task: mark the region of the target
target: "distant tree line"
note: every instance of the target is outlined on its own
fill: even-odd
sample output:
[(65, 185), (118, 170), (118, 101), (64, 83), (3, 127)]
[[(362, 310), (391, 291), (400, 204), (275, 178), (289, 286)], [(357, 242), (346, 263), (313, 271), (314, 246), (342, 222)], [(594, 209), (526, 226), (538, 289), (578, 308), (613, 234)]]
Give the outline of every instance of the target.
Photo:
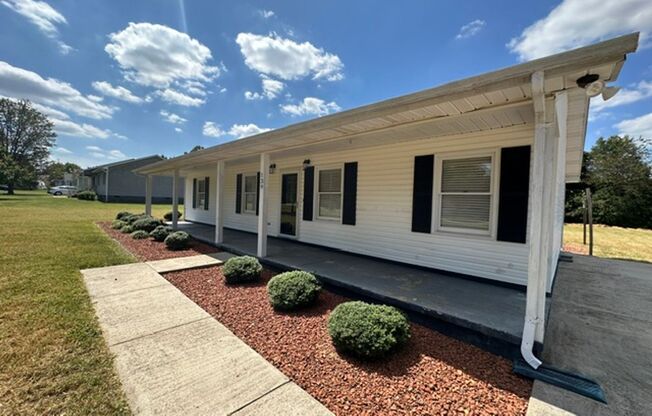
[(599, 138), (590, 151), (584, 153), (582, 170), (580, 183), (566, 185), (566, 222), (582, 222), (582, 206), (586, 188), (590, 188), (592, 192), (594, 223), (616, 226), (639, 228), (652, 228), (652, 181), (651, 144), (650, 140), (625, 136), (612, 136), (608, 138)]

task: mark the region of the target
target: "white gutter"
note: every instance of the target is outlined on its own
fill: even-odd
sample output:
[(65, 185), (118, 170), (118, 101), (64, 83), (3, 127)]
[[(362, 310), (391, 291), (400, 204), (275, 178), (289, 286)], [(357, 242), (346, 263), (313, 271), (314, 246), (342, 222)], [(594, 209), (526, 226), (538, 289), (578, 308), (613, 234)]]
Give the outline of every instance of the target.
[(544, 162), (546, 127), (545, 123), (546, 119), (544, 85), (544, 75), (542, 71), (538, 71), (533, 74), (531, 79), (532, 87), (532, 94), (535, 116), (535, 127), (533, 153), (533, 163), (530, 187), (531, 205), (529, 239), (528, 274), (526, 298), (526, 309), (521, 347), (521, 353), (526, 362), (536, 370), (542, 363), (533, 353), (534, 344), (537, 327), (542, 323), (542, 318), (538, 315), (540, 298), (546, 294), (540, 294), (541, 265), (542, 257), (541, 253), (543, 189)]

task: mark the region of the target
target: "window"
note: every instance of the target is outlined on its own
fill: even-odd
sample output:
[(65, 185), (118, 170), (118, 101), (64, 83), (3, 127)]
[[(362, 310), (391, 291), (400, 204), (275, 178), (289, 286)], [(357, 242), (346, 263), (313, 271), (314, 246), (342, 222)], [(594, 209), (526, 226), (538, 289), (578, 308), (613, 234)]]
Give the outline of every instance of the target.
[(197, 195), (196, 206), (199, 210), (200, 209), (204, 210), (206, 206), (206, 180), (204, 179), (198, 179), (197, 182)]
[(244, 180), (243, 204), (245, 213), (250, 213), (255, 214), (256, 210), (257, 190), (257, 175), (245, 175), (243, 180)]
[(339, 219), (341, 215), (342, 185), (342, 171), (339, 167), (338, 169), (331, 169), (319, 170), (318, 183), (318, 217), (330, 219)]
[(493, 155), (475, 157), (443, 159), (440, 164), (439, 215), (438, 228), (445, 230), (461, 231), (473, 233), (490, 234), (490, 228), (492, 208), (492, 185)]

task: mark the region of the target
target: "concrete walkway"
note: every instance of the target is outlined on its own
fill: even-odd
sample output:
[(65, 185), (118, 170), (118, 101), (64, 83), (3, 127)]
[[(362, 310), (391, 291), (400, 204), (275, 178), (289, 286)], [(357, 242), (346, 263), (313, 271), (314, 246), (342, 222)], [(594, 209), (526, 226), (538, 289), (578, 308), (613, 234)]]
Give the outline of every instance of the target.
[(139, 415), (163, 414), (174, 415), (333, 415), (328, 410), (168, 282), (148, 264), (138, 263), (102, 268), (81, 270), (106, 340), (115, 358), (115, 364), (133, 413)]
[(225, 261), (234, 256), (233, 254), (226, 252), (218, 252), (216, 253), (195, 255), (191, 256), (165, 259), (145, 262), (146, 264), (152, 267), (157, 273), (164, 273), (183, 270), (220, 265)]
[(572, 414), (597, 416), (616, 415), (652, 415), (652, 265), (639, 262), (601, 259), (593, 257), (573, 255), (574, 263), (560, 263), (552, 301), (543, 354), (544, 362), (559, 368), (574, 371), (594, 379), (603, 387), (608, 404), (603, 404), (535, 380), (527, 416), (566, 415)]

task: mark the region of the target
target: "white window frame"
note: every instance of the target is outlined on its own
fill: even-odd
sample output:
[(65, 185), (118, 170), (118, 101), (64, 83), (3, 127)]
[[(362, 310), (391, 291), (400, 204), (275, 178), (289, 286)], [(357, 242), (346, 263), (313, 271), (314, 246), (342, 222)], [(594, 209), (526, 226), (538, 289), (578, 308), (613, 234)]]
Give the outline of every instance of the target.
[[(256, 197), (258, 190), (258, 186), (257, 173), (248, 172), (250, 173), (242, 173), (242, 197), (241, 195), (242, 212), (243, 214), (252, 215), (256, 215)], [(254, 177), (256, 185), (253, 192), (246, 192), (246, 177)], [(246, 210), (246, 198), (247, 194), (254, 194), (254, 210)]]
[[(197, 180), (197, 187), (195, 208), (201, 210), (208, 210), (205, 208), (206, 190), (206, 182), (205, 178), (196, 178)], [(203, 183), (204, 191), (200, 191), (200, 187), (201, 183)]]
[[(344, 164), (338, 164), (334, 165), (328, 165), (315, 168), (316, 174), (314, 179), (315, 201), (316, 213), (315, 218), (319, 220), (328, 221), (341, 222), (342, 218), (343, 202), (344, 169)], [(325, 217), (319, 215), (320, 209), (320, 199), (322, 193), (327, 194), (340, 194), (340, 213), (339, 217)], [(319, 187), (320, 171), (340, 170), (340, 192), (320, 192)]]
[[(499, 194), (498, 196), (498, 179), (497, 175), (500, 170), (500, 149), (494, 149), (436, 154), (435, 157), (435, 188), (433, 206), (434, 206), (432, 223), (433, 225), (433, 232), (452, 233), (463, 235), (482, 236), (496, 240), (496, 236)], [(489, 194), (490, 198), (489, 226), (487, 230), (477, 230), (464, 228), (441, 226), (442, 197), (443, 165), (443, 161), (454, 159), (465, 159), (476, 157), (491, 157), (490, 193), (480, 192), (458, 193), (466, 195), (484, 195)], [(454, 193), (445, 193), (448, 194), (456, 194)]]

